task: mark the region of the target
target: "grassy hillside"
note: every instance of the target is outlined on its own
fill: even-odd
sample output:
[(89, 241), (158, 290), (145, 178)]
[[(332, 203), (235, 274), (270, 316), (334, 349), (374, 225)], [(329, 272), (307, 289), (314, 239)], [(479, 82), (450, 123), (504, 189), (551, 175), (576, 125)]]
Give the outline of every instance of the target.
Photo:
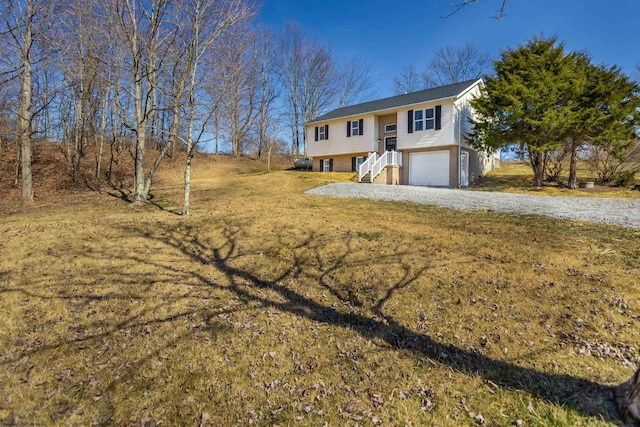
[(115, 191), (60, 193), (39, 197), (33, 208), (23, 208), (7, 197), (0, 200), (0, 366), (0, 423), (63, 425), (136, 425), (150, 420), (167, 425), (518, 425), (611, 425), (618, 419), (609, 402), (609, 387), (630, 378), (640, 357), (640, 232), (617, 227), (488, 212), (459, 212), (413, 204), (325, 198), (304, 195), (305, 190), (327, 182), (352, 179), (350, 174), (317, 173), (282, 170), (266, 175), (260, 162), (248, 159), (200, 159), (195, 162), (192, 213), (188, 218), (176, 215), (181, 203), (181, 167), (169, 165), (159, 173), (152, 204), (132, 209)]

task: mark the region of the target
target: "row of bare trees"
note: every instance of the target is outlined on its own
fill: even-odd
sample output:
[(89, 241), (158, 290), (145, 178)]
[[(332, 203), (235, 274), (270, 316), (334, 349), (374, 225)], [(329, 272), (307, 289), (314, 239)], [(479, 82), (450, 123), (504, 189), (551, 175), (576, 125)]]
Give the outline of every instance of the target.
[[(197, 139), (193, 124), (202, 122), (203, 104), (197, 84), (204, 80), (208, 69), (214, 66), (218, 41), (234, 33), (236, 26), (250, 19), (256, 8), (250, 0), (192, 0), (177, 2), (169, 0), (107, 0), (98, 2), (39, 0), (3, 0), (1, 4), (2, 27), (0, 38), (2, 53), (2, 95), (16, 100), (14, 109), (8, 113), (15, 118), (15, 128), (10, 127), (7, 137), (15, 140), (20, 150), (23, 201), (33, 200), (31, 145), (34, 138), (60, 142), (71, 168), (72, 180), (78, 179), (81, 162), (90, 143), (96, 144), (96, 176), (101, 175), (103, 151), (108, 139), (117, 162), (125, 144), (131, 144), (135, 159), (133, 202), (140, 203), (147, 199), (155, 170), (163, 156), (181, 141), (187, 152), (184, 213), (188, 212), (189, 165)], [(146, 148), (152, 142), (158, 145), (158, 157), (149, 170), (145, 171)]]
[[(95, 176), (111, 178), (112, 169), (129, 150), (135, 159), (132, 202), (143, 203), (148, 199), (154, 176), (164, 157), (185, 152), (185, 185), (183, 213), (189, 212), (190, 165), (195, 151), (206, 140), (215, 151), (224, 150), (236, 155), (249, 151), (270, 155), (282, 135), (290, 133), (292, 143), (287, 148), (297, 155), (306, 153), (304, 124), (325, 109), (371, 98), (371, 72), (362, 60), (337, 61), (330, 48), (308, 37), (293, 23), (277, 34), (267, 28), (259, 28), (252, 22), (257, 10), (254, 0), (102, 0), (94, 3), (77, 0), (0, 0), (0, 92), (2, 99), (3, 139), (14, 142), (21, 162), (16, 174), (22, 181), (22, 199), (28, 202), (34, 198), (31, 163), (32, 140), (44, 140), (59, 143), (68, 161), (71, 179), (78, 182), (89, 151), (95, 151)], [(154, 159), (147, 159), (150, 147), (154, 147)], [(104, 154), (110, 154), (108, 165), (102, 165)]]
[(331, 50), (328, 46), (318, 44), (306, 36), (298, 26), (291, 24), (286, 27), (280, 38), (278, 50), (280, 55), (281, 71), (285, 100), (286, 122), (290, 128), (293, 143), (292, 150), (297, 155), (306, 153), (307, 143), (303, 125), (331, 106), (341, 107), (354, 103), (371, 99), (375, 94), (372, 90), (372, 73), (366, 62), (359, 58), (351, 58), (341, 65), (334, 62)]

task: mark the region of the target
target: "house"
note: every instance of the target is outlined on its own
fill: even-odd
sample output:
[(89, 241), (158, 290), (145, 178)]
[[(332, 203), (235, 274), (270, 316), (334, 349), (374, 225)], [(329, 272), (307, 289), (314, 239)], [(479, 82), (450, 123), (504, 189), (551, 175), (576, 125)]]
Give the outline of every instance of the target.
[(468, 101), (481, 95), (484, 85), (483, 80), (477, 79), (340, 108), (329, 112), (307, 123), (308, 156), (312, 159), (313, 171), (358, 172), (359, 181), (398, 184), (457, 187), (464, 187), (487, 171), (497, 166), (500, 157), (475, 150), (465, 140), (465, 136), (471, 129), (468, 119), (475, 114)]

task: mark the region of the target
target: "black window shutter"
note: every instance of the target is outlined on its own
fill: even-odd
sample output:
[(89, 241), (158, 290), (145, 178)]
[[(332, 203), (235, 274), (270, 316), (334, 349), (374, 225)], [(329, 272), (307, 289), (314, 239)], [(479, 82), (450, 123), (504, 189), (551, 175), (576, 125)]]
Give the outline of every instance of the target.
[(319, 136), (318, 138), (318, 136), (319, 130), (317, 126), (315, 128), (315, 141), (318, 141)]
[(363, 135), (364, 134), (363, 131), (363, 119), (359, 119), (359, 135)]
[(352, 171), (356, 171), (356, 157), (352, 157)]
[(441, 105), (437, 105), (435, 108), (435, 129), (437, 130), (441, 129), (441, 109), (442, 109)]
[(350, 137), (351, 135), (351, 122), (349, 121), (347, 121), (347, 137)]
[(322, 172), (324, 171), (323, 164), (323, 159), (320, 159), (319, 162), (319, 171)]
[(329, 162), (329, 171), (332, 172), (333, 170), (333, 159), (330, 159)]
[(329, 140), (329, 125), (325, 125), (325, 139)]
[(413, 110), (409, 110), (408, 113), (408, 133), (413, 133), (414, 124), (413, 123)]

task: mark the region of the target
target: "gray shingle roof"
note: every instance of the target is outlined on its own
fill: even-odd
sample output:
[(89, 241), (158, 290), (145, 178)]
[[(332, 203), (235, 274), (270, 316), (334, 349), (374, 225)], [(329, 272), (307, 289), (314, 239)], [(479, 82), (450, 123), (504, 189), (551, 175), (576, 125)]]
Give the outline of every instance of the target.
[(448, 85), (395, 96), (336, 109), (311, 120), (308, 124), (357, 115), (395, 108), (402, 106), (416, 104), (435, 100), (455, 97), (463, 92), (480, 79), (475, 79)]

